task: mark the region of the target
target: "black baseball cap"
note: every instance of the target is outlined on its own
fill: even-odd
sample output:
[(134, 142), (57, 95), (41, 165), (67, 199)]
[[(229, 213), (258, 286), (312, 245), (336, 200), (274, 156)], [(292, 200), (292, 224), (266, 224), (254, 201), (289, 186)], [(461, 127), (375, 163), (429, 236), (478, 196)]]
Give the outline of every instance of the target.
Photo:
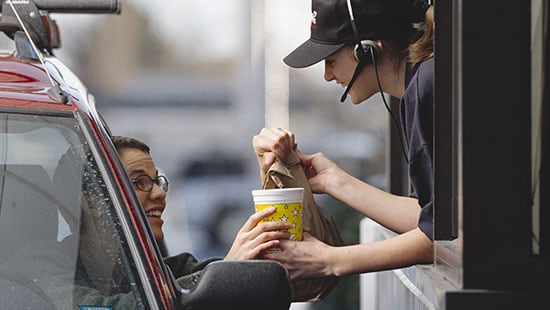
[[(356, 42), (351, 23), (351, 19), (346, 0), (312, 0), (311, 7), (312, 17), (310, 27), (311, 31), (310, 38), (283, 59), (288, 66), (295, 68), (303, 68), (315, 64), (331, 55), (347, 44), (352, 44)], [(425, 3), (424, 13), (428, 3), (424, 0), (356, 0), (351, 2), (355, 22), (360, 40), (367, 39), (389, 39), (398, 35), (404, 31), (409, 31), (412, 22), (417, 22), (410, 20), (412, 7), (417, 5), (417, 1)]]

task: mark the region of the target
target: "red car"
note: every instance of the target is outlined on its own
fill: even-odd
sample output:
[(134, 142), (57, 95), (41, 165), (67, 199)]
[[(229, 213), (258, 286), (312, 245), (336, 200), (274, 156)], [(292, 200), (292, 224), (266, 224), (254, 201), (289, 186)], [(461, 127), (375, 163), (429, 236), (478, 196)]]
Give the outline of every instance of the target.
[(268, 261), (216, 262), (206, 268), (197, 286), (189, 291), (180, 289), (163, 261), (131, 183), (111, 142), (109, 131), (95, 107), (94, 98), (80, 81), (52, 52), (59, 44), (57, 26), (49, 17), (48, 12), (93, 13), (118, 13), (121, 7), (117, 0), (73, 1), (36, 0), (32, 1), (3, 1), (0, 28), (15, 44), (14, 51), (0, 53), (0, 308), (19, 309), (288, 309), (292, 297), (286, 272), (280, 264)]

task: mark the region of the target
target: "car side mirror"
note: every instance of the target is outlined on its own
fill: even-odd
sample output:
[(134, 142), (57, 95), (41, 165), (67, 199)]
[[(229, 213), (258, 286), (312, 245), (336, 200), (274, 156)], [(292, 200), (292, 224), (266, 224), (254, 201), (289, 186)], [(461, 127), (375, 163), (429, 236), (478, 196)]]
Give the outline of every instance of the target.
[(199, 281), (191, 291), (182, 295), (180, 302), (182, 309), (237, 309), (241, 310), (252, 309), (274, 310), (289, 309), (292, 296), (291, 284), (286, 270), (279, 262), (263, 260), (249, 260), (247, 261), (218, 261), (210, 263), (204, 270)]

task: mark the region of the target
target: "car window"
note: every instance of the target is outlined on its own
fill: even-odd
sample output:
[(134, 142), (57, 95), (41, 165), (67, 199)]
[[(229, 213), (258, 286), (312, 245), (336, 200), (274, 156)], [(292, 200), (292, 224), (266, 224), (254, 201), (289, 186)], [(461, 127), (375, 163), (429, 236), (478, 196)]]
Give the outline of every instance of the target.
[(76, 309), (88, 306), (109, 309), (114, 306), (134, 309), (145, 308), (144, 291), (134, 261), (109, 189), (86, 135), (73, 113), (40, 116), (28, 114), (0, 113), (0, 288), (2, 301), (19, 305), (18, 300), (25, 300), (27, 306), (39, 305), (43, 308)]

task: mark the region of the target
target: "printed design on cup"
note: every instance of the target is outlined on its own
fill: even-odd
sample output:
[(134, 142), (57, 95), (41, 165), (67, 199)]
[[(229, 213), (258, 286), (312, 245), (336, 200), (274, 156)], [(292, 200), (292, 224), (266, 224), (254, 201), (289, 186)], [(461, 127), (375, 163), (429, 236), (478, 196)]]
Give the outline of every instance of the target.
[(287, 230), (291, 235), (289, 239), (298, 241), (303, 240), (302, 210), (303, 206), (303, 196), (304, 188), (283, 188), (279, 189), (269, 189), (253, 190), (252, 193), (256, 213), (270, 207), (274, 207), (275, 211), (272, 215), (264, 219), (260, 222), (284, 222), (291, 223), (291, 227)]
[(262, 220), (260, 223), (265, 222), (287, 222), (291, 223), (291, 227), (287, 230), (290, 234), (290, 240), (300, 241), (303, 239), (302, 230), (302, 203), (285, 203), (283, 204), (259, 204), (255, 206), (256, 212), (260, 211), (266, 208), (273, 207), (277, 210), (272, 214), (272, 215)]

